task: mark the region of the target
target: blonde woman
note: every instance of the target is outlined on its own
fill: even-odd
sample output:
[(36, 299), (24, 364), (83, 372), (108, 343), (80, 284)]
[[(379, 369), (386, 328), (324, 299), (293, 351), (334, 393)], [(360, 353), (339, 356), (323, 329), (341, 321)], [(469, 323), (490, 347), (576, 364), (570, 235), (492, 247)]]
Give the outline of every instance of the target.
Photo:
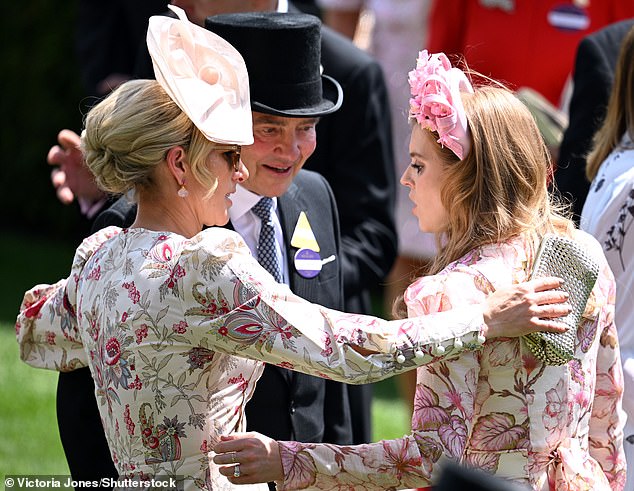
[[(479, 303), (492, 291), (527, 280), (542, 236), (549, 232), (572, 238), (601, 260), (601, 271), (577, 334), (574, 359), (562, 366), (547, 366), (533, 356), (521, 339), (502, 338), (486, 342), (482, 351), (455, 353), (418, 368), (411, 435), (395, 440), (359, 446), (340, 446), (291, 442), (274, 442), (254, 434), (229, 438), (217, 445), (215, 462), (226, 465), (230, 457), (240, 462), (245, 476), (230, 481), (244, 483), (276, 479), (284, 489), (383, 489), (426, 488), (436, 483), (443, 458), (479, 468), (538, 490), (621, 490), (626, 479), (623, 449), (622, 375), (614, 316), (614, 280), (599, 245), (591, 236), (574, 229), (572, 222), (557, 212), (546, 189), (551, 159), (529, 110), (509, 91), (500, 87), (483, 86), (474, 88), (463, 72), (452, 66), (445, 55), (422, 52), (410, 77), (412, 95), (410, 115), (413, 125), (410, 146), (411, 163), (400, 181), (407, 186), (421, 230), (437, 235), (439, 251), (426, 276), (418, 279), (404, 292), (403, 315), (431, 315)], [(227, 466), (220, 471), (229, 475)]]

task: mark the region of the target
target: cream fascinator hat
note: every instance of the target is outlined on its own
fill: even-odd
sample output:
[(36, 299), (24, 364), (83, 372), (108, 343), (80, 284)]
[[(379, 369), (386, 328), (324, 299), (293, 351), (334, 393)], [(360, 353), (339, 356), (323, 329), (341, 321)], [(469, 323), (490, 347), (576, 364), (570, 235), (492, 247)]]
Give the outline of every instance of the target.
[(170, 9), (177, 15), (178, 19), (165, 16), (152, 16), (149, 21), (147, 44), (152, 61), (156, 79), (173, 100), (209, 140), (225, 144), (250, 145), (253, 141), (248, 74), (243, 58), (235, 48), (219, 36), (188, 21), (184, 11), (169, 4)]

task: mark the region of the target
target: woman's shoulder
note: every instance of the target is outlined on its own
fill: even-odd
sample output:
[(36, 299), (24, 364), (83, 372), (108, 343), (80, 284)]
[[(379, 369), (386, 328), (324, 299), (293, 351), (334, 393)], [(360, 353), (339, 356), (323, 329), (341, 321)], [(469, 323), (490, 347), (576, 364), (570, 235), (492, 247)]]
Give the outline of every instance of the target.
[(100, 247), (103, 243), (120, 234), (123, 229), (117, 226), (108, 226), (98, 230), (87, 237), (82, 241), (80, 248), (84, 248), (88, 249), (96, 247)]
[[(601, 244), (594, 236), (589, 233), (579, 229), (575, 229), (573, 233), (573, 238), (596, 262), (599, 266), (600, 270), (602, 271), (607, 269), (609, 271), (608, 261), (606, 257), (605, 252)], [(611, 276), (611, 271), (608, 275)]]
[(203, 252), (213, 255), (224, 256), (230, 252), (246, 253), (251, 254), (243, 238), (235, 231), (221, 227), (209, 227), (184, 243), (184, 252), (195, 251)]
[(171, 263), (173, 267), (180, 262), (193, 260), (195, 262), (206, 260), (211, 257), (215, 257), (217, 261), (232, 254), (251, 254), (240, 235), (231, 230), (218, 227), (210, 227), (190, 238), (166, 231), (156, 231), (140, 228), (122, 229), (118, 227), (109, 227), (101, 230), (84, 240), (80, 248), (86, 258), (100, 248), (104, 253), (127, 256), (133, 261)]
[(506, 241), (488, 244), (478, 247), (445, 268), (446, 273), (454, 271), (474, 277), (486, 279), (496, 287), (513, 283), (525, 281), (531, 252), (535, 247), (533, 238), (527, 235), (518, 235)]
[(269, 290), (275, 290), (277, 283), (273, 277), (261, 267), (240, 235), (235, 231), (218, 227), (211, 227), (184, 242), (180, 250), (179, 266), (183, 267), (183, 272), (190, 271), (194, 274), (185, 274), (186, 281), (196, 284), (203, 280), (208, 284), (213, 283), (217, 285), (223, 282), (233, 288), (237, 283), (241, 284), (240, 290), (244, 292), (248, 290), (250, 295), (257, 291), (265, 290), (264, 285), (269, 285)]
[(572, 240), (581, 247), (581, 249), (600, 265), (607, 262), (602, 246), (596, 238), (590, 233), (580, 229), (576, 228), (572, 231), (572, 235), (567, 238)]
[(422, 305), (426, 313), (447, 310), (460, 304), (468, 304), (481, 302), (485, 297), (499, 287), (508, 285), (525, 279), (525, 272), (527, 260), (526, 241), (521, 238), (516, 238), (506, 242), (489, 244), (474, 249), (459, 259), (451, 263), (437, 274), (422, 277), (413, 282), (407, 290), (405, 296), (406, 303), (410, 307), (414, 304)]
[(92, 255), (106, 243), (121, 233), (122, 229), (116, 226), (109, 226), (95, 232), (83, 240), (79, 247), (76, 250), (73, 262), (73, 269), (81, 268)]
[(574, 229), (572, 236), (572, 239), (583, 246), (590, 249), (592, 252), (597, 251), (602, 251), (601, 246), (597, 239), (594, 236), (587, 232), (579, 229)]
[(177, 247), (179, 256), (177, 261), (186, 269), (201, 270), (209, 278), (216, 277), (227, 265), (231, 271), (236, 269), (236, 264), (252, 264), (255, 260), (244, 240), (237, 232), (220, 227), (209, 227), (190, 239), (183, 240)]

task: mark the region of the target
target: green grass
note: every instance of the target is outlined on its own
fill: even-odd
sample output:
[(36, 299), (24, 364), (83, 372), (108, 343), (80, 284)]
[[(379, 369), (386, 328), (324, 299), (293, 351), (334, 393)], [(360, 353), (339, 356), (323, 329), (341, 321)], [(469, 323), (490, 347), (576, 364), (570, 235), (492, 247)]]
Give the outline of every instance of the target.
[(372, 405), (372, 411), (373, 441), (377, 441), (403, 437), (411, 432), (411, 403), (403, 399), (398, 392), (396, 381), (393, 379), (388, 379), (374, 384), (374, 395)]
[(69, 474), (58, 433), (55, 409), (55, 395), (58, 375), (50, 371), (34, 369), (21, 362), (14, 332), (14, 323), (24, 291), (38, 283), (53, 282), (68, 273), (74, 250), (68, 241), (49, 238), (19, 236), (5, 231), (0, 242), (0, 269), (5, 280), (0, 282), (0, 477), (9, 474)]
[(0, 323), (0, 436), (0, 477), (9, 474), (69, 474), (58, 433), (55, 411), (55, 396), (57, 381), (57, 373), (33, 368), (19, 360), (19, 351), (12, 324)]
[[(33, 368), (21, 362), (12, 324), (0, 323), (0, 395), (0, 436), (0, 477), (9, 474), (68, 474), (68, 469), (60, 442), (55, 413), (55, 396), (57, 380), (57, 373)], [(373, 441), (401, 437), (408, 433), (408, 412), (407, 404), (399, 398), (393, 380), (388, 380), (376, 384), (372, 410), (373, 420)]]
[[(67, 475), (68, 470), (58, 433), (55, 410), (55, 397), (58, 374), (45, 370), (35, 369), (21, 362), (14, 332), (14, 321), (24, 291), (38, 283), (51, 283), (68, 273), (74, 249), (62, 241), (35, 239), (9, 235), (3, 237), (0, 243), (0, 269), (8, 280), (0, 283), (0, 479), (7, 474), (46, 474)], [(394, 381), (389, 380), (376, 384), (372, 409), (374, 441), (401, 437), (409, 432), (409, 404), (400, 398)]]

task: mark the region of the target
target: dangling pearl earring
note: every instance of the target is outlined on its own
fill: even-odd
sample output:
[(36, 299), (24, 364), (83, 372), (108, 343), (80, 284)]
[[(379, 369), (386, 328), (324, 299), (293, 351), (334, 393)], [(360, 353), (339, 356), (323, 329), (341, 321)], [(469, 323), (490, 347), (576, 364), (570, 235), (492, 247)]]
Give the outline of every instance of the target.
[(177, 193), (180, 198), (187, 198), (189, 193), (185, 187), (184, 181), (181, 185), (181, 186)]

